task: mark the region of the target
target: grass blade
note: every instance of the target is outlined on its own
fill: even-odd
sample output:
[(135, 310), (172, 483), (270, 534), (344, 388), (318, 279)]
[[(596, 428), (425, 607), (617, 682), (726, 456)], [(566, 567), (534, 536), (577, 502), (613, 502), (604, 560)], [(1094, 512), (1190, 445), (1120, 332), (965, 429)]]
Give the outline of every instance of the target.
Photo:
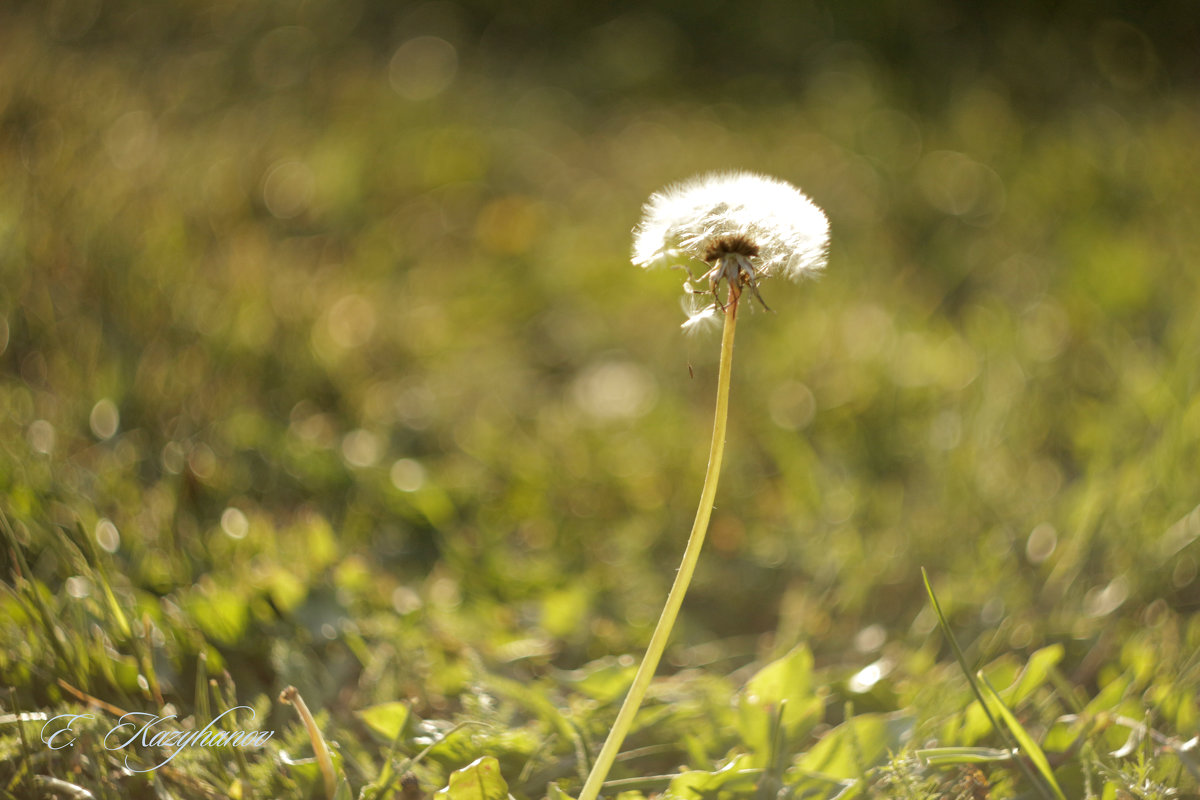
[[(965, 656), (944, 614), (931, 584), (927, 571), (922, 567), (922, 577), (940, 626), (950, 645), (971, 689), (993, 728), (1004, 739), (1013, 753), (1014, 759), (1022, 772), (1042, 797), (1051, 800), (1052, 796), (1046, 786), (1038, 779), (1024, 759), (1017, 755), (1017, 745), (1009, 734), (1007, 728), (1000, 725), (993, 714), (975, 677), (974, 671), (968, 667)], [(1061, 793), (1053, 800), (1061, 800)]]
[(1021, 749), (1037, 769), (1045, 783), (1054, 793), (1056, 800), (1067, 800), (1057, 782), (1045, 754), (1037, 743), (1024, 728), (983, 675), (979, 672), (978, 677), (986, 697), (994, 703), (999, 713)]

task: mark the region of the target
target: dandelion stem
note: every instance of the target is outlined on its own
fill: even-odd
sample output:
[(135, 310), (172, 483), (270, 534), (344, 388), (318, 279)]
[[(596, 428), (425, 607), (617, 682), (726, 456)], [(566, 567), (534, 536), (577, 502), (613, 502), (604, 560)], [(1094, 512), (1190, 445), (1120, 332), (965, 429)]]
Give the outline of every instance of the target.
[(720, 359), (715, 417), (707, 469), (696, 516), (678, 572), (635, 678), (579, 796), (579, 800), (596, 800), (606, 777), (631, 726), (661, 659), (699, 558), (714, 503), (725, 444), (733, 345), (740, 291), (736, 283), (731, 281), (729, 297), (725, 307), (725, 319)]

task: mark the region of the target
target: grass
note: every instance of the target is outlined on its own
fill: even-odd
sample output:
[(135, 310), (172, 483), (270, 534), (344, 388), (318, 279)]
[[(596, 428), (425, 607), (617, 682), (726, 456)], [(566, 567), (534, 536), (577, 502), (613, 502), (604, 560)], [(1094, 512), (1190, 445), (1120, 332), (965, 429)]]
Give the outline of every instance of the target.
[[(718, 358), (716, 339), (681, 337), (677, 277), (628, 265), (629, 231), (650, 191), (705, 169), (743, 167), (794, 180), (828, 212), (834, 230), (830, 266), (818, 283), (763, 286), (774, 315), (747, 313), (740, 326), (729, 448), (709, 540), (663, 665), (611, 774), (606, 794), (747, 797), (1036, 797), (1038, 791), (984, 711), (1006, 709), (1068, 797), (1171, 797), (1197, 793), (1197, 572), (1200, 342), (1194, 97), (1188, 87), (1077, 76), (1093, 89), (1034, 104), (999, 78), (974, 80), (918, 104), (866, 45), (822, 49), (799, 88), (744, 92), (736, 77), (709, 92), (641, 89), (609, 94), (484, 69), (464, 43), (452, 84), (427, 99), (406, 99), (389, 82), (389, 57), (309, 19), (310, 40), (268, 17), (212, 38), (137, 34), (135, 17), (106, 16), (82, 34), (22, 6), (6, 13), (0, 57), (0, 577), (0, 792), (106, 797), (324, 797), (326, 784), (306, 725), (277, 697), (294, 685), (328, 745), (336, 780), (350, 796), (548, 797), (575, 796), (611, 724), (671, 581), (701, 476)], [(104, 737), (124, 711), (176, 714), (185, 730), (239, 704), (238, 727), (275, 731), (262, 750), (187, 748), (158, 770), (168, 748), (104, 749)], [(39, 739), (47, 716), (87, 713), (75, 746), (54, 751)], [(971, 674), (959, 667), (924, 590), (923, 566)], [(970, 688), (979, 669), (1000, 703), (984, 710)], [(261, 53), (273, 46), (305, 56), (267, 69)]]

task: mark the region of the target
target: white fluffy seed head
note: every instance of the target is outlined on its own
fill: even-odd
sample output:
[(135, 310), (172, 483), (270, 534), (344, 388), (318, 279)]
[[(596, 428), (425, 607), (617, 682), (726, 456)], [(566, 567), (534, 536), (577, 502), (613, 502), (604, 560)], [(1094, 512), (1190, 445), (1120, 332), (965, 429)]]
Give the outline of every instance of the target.
[(782, 275), (795, 280), (818, 271), (825, 265), (829, 236), (827, 217), (809, 198), (789, 183), (753, 173), (736, 172), (703, 175), (666, 188), (652, 195), (644, 206), (642, 220), (635, 230), (633, 261), (636, 266), (683, 265), (711, 256), (710, 246), (723, 240), (748, 242), (758, 249), (752, 260), (757, 277)]

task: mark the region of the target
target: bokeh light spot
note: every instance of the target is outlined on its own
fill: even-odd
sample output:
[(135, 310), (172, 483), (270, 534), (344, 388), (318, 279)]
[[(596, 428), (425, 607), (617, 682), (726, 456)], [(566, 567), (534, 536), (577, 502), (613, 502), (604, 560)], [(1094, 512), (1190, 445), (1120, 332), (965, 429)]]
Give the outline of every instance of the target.
[(333, 342), (345, 350), (365, 345), (370, 339), (376, 327), (376, 317), (373, 305), (365, 298), (357, 294), (349, 294), (337, 300), (330, 309), (327, 318), (328, 333)]
[(1005, 189), (1003, 181), (995, 171), (960, 152), (946, 151), (935, 151), (924, 157), (918, 167), (917, 184), (928, 203), (939, 211), (979, 224), (988, 224), (1005, 208)]
[(305, 212), (308, 208), (315, 193), (315, 178), (310, 168), (302, 162), (292, 160), (275, 163), (268, 171), (263, 184), (263, 198), (268, 211), (278, 219), (291, 219)]
[(394, 53), (389, 64), (389, 83), (398, 94), (408, 100), (419, 101), (433, 98), (442, 92), (452, 83), (458, 68), (458, 56), (455, 47), (444, 39), (433, 36), (419, 36), (405, 42)]
[(1188, 554), (1184, 554), (1178, 558), (1172, 571), (1171, 580), (1175, 588), (1180, 589), (1187, 587), (1196, 579), (1197, 573), (1197, 564), (1195, 558)]
[(114, 523), (104, 517), (97, 522), (94, 534), (98, 545), (107, 552), (114, 553), (120, 548), (121, 538), (118, 530)]
[(1000, 623), (1004, 616), (1005, 610), (1005, 604), (1002, 598), (998, 597), (991, 597), (983, 606), (980, 611), (979, 618), (981, 623), (986, 626), (994, 626)]
[(192, 474), (203, 481), (207, 481), (214, 477), (217, 469), (217, 458), (212, 449), (207, 444), (200, 444), (193, 447), (187, 457), (187, 464)]
[(103, 398), (94, 405), (89, 416), (89, 425), (92, 432), (98, 439), (106, 440), (114, 436), (119, 427), (120, 419), (119, 411), (113, 401), (107, 398)]
[(423, 604), (419, 594), (411, 588), (404, 586), (399, 586), (392, 593), (391, 599), (394, 610), (400, 614), (407, 614), (420, 609)]
[(882, 679), (890, 673), (894, 665), (889, 659), (884, 658), (869, 665), (853, 675), (847, 683), (847, 688), (853, 693), (863, 693), (869, 691)]
[(222, 529), (225, 534), (234, 539), (244, 539), (249, 531), (249, 521), (244, 512), (237, 508), (233, 507), (229, 507), (224, 510), (221, 516), (220, 524)]
[(1094, 59), (1101, 73), (1117, 88), (1127, 90), (1141, 89), (1151, 82), (1156, 72), (1157, 60), (1151, 41), (1141, 30), (1122, 20), (1106, 19), (1098, 25), (1092, 41)]
[(878, 624), (871, 624), (859, 631), (854, 638), (854, 645), (856, 650), (861, 653), (873, 652), (883, 647), (887, 640), (887, 633), (885, 628)]
[(68, 595), (75, 599), (83, 599), (87, 597), (91, 594), (91, 582), (85, 577), (76, 575), (71, 577), (66, 580), (65, 585)]
[(788, 381), (775, 388), (771, 393), (768, 400), (769, 413), (773, 422), (780, 427), (789, 430), (800, 430), (808, 426), (815, 416), (816, 402), (812, 391), (805, 384), (795, 381)]
[(360, 428), (347, 434), (342, 441), (342, 454), (347, 464), (353, 467), (362, 468), (370, 467), (377, 463), (382, 454), (382, 444), (378, 436)]
[(633, 363), (612, 361), (592, 365), (585, 369), (574, 381), (571, 393), (575, 404), (587, 415), (597, 420), (609, 420), (638, 417), (646, 413), (652, 407), (657, 395), (657, 386), (652, 376), (641, 367)]
[(31, 423), (27, 430), (27, 440), (34, 451), (47, 455), (53, 452), (56, 440), (56, 432), (54, 426), (48, 421), (39, 419)]
[(1124, 604), (1129, 595), (1129, 588), (1128, 581), (1122, 576), (1118, 576), (1103, 587), (1095, 587), (1086, 594), (1084, 600), (1084, 614), (1093, 617), (1100, 617), (1107, 616)]
[(418, 490), (425, 484), (426, 474), (424, 467), (417, 461), (410, 458), (403, 458), (394, 462), (390, 471), (390, 479), (393, 485), (402, 492), (414, 492)]
[(1057, 546), (1058, 534), (1054, 527), (1048, 523), (1041, 523), (1033, 529), (1027, 540), (1026, 547), (1026, 555), (1030, 562), (1036, 564), (1042, 563), (1052, 555)]
[(184, 469), (186, 465), (186, 451), (180, 443), (172, 441), (163, 446), (161, 456), (161, 460), (164, 470), (171, 474), (180, 474)]

